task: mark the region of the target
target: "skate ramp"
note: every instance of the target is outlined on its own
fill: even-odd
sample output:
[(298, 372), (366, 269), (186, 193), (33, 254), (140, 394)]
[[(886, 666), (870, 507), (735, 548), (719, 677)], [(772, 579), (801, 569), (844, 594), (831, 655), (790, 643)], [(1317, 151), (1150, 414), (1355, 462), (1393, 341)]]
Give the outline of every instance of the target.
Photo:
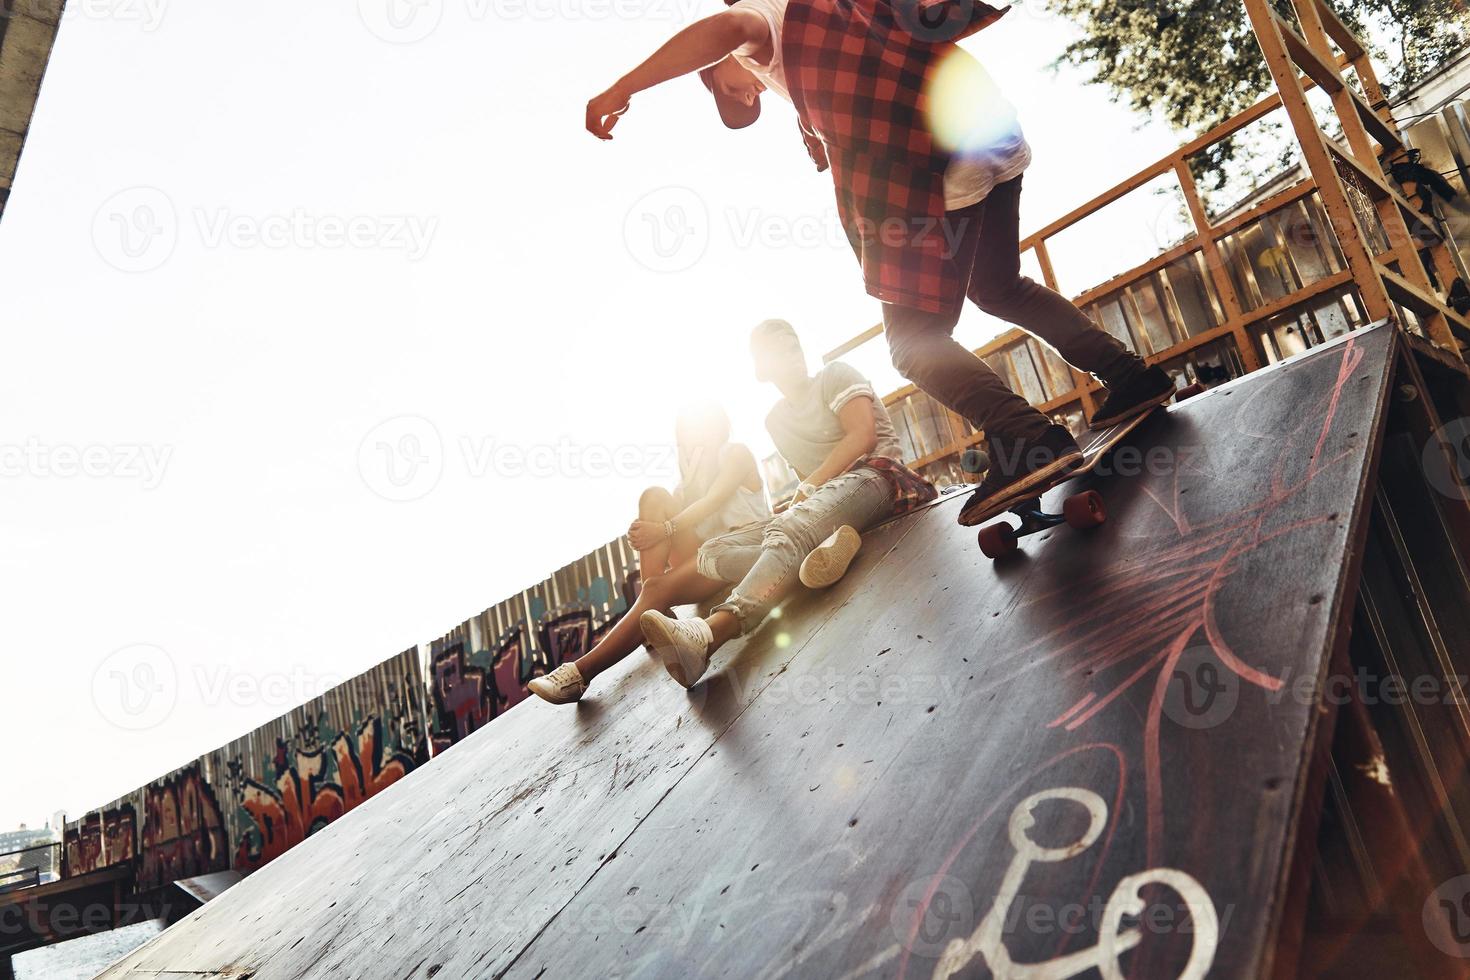
[(992, 565), (956, 521), (959, 495), (872, 533), (848, 577), (826, 593), (798, 595), (752, 635), (720, 652), (704, 685), (685, 693), (642, 651), (602, 678), (579, 708), (527, 702), (278, 858), (110, 969), (104, 977), (689, 977), (915, 977), (1005, 974), (1007, 964), (1051, 963), (1044, 975), (1243, 976), (1266, 970), (1320, 735), (1314, 687), (1343, 649), (1383, 415), (1400, 341), (1390, 328), (1376, 326), (1197, 397), (1147, 422), (1100, 472), (1051, 496), (1089, 485), (1103, 492), (1111, 519), (1095, 532), (1060, 528), (1027, 540), (1014, 560)]

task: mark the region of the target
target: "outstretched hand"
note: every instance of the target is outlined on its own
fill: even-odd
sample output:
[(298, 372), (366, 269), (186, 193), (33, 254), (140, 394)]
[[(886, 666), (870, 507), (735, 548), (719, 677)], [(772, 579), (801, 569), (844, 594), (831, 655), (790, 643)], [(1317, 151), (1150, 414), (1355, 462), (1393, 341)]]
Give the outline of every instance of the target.
[(630, 95), (616, 85), (588, 101), (586, 113), (586, 129), (601, 140), (611, 140), (613, 127), (630, 106)]

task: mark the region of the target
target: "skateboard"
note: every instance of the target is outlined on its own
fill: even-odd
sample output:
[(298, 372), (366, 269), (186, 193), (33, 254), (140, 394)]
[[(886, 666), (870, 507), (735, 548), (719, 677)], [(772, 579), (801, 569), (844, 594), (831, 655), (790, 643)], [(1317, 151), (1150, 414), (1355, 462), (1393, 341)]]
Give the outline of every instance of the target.
[[(1019, 493), (997, 497), (970, 522), (971, 526), (983, 524), (977, 536), (981, 551), (992, 560), (998, 560), (1018, 550), (1020, 539), (1065, 524), (1075, 529), (1084, 530), (1100, 526), (1108, 519), (1102, 495), (1094, 488), (1064, 498), (1061, 514), (1042, 510), (1042, 496), (1059, 486), (1095, 470), (1114, 448), (1135, 430), (1164, 408), (1161, 404), (1103, 430), (1088, 433), (1080, 443), (1085, 458), (1078, 466)], [(962, 461), (964, 468), (973, 472), (988, 467), (989, 459), (983, 451), (971, 450)], [(1173, 395), (1176, 402), (1181, 402), (1203, 391), (1203, 386), (1194, 383)], [(1019, 529), (1007, 521), (985, 523), (1009, 511), (1022, 519)]]

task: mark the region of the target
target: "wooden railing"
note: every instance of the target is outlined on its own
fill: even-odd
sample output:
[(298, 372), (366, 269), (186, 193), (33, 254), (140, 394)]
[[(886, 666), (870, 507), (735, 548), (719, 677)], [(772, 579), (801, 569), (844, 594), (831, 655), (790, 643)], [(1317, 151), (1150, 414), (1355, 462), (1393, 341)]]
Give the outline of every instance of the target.
[(0, 895), (38, 885), (40, 881), (39, 870), (33, 867), (26, 867), (7, 872), (0, 873)]
[[(1434, 235), (1434, 220), (1395, 189), (1381, 170), (1366, 167), (1358, 124), (1390, 155), (1403, 147), (1365, 49), (1321, 0), (1302, 0), (1321, 15), (1321, 27), (1341, 51), (1333, 55), (1322, 44), (1291, 44), (1313, 67), (1281, 91), (1262, 100), (1020, 241), (1021, 252), (1032, 256), (1047, 286), (1060, 291), (1049, 247), (1053, 239), (1153, 181), (1174, 175), (1193, 230), (1157, 255), (1073, 298), (1083, 312), (1151, 363), (1162, 365), (1183, 384), (1199, 381), (1209, 385), (1256, 369), (1386, 315), (1460, 358), (1457, 341), (1470, 336), (1431, 287), (1413, 247)], [(1190, 160), (1283, 108), (1297, 135), (1307, 166), (1282, 190), (1261, 190), (1250, 204), (1212, 219), (1203, 201)], [(1078, 430), (1098, 405), (1099, 382), (1063, 363), (1049, 347), (1013, 328), (974, 351), (1041, 410)], [(885, 397), (913, 463), (939, 482), (967, 482), (957, 463), (963, 450), (982, 441), (985, 435), (910, 385)], [(1327, 191), (1311, 135), (1301, 132), (1310, 113), (1304, 92), (1319, 87), (1357, 118), (1342, 127), (1357, 153), (1338, 146), (1312, 121), (1312, 132), (1343, 158)], [(827, 363), (880, 340), (884, 328), (879, 323), (824, 355)], [(1433, 263), (1443, 292), (1453, 271), (1440, 248)], [(1361, 93), (1342, 79), (1353, 71)], [(1386, 287), (1364, 282), (1373, 273)], [(1264, 0), (1247, 0), (1249, 8), (1264, 6)], [(1262, 39), (1270, 62), (1272, 40)]]

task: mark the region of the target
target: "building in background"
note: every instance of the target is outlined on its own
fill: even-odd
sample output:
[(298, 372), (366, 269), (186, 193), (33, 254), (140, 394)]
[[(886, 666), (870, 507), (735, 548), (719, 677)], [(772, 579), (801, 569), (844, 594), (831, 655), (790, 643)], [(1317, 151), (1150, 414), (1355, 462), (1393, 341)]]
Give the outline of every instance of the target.
[(22, 3), (7, 2), (0, 6), (0, 218), (4, 212), (60, 22), (65, 0), (30, 0)]
[(61, 877), (60, 832), (49, 825), (38, 829), (29, 828), (23, 824), (16, 830), (0, 834), (0, 893), (11, 887), (21, 887), (26, 884), (50, 881)]

